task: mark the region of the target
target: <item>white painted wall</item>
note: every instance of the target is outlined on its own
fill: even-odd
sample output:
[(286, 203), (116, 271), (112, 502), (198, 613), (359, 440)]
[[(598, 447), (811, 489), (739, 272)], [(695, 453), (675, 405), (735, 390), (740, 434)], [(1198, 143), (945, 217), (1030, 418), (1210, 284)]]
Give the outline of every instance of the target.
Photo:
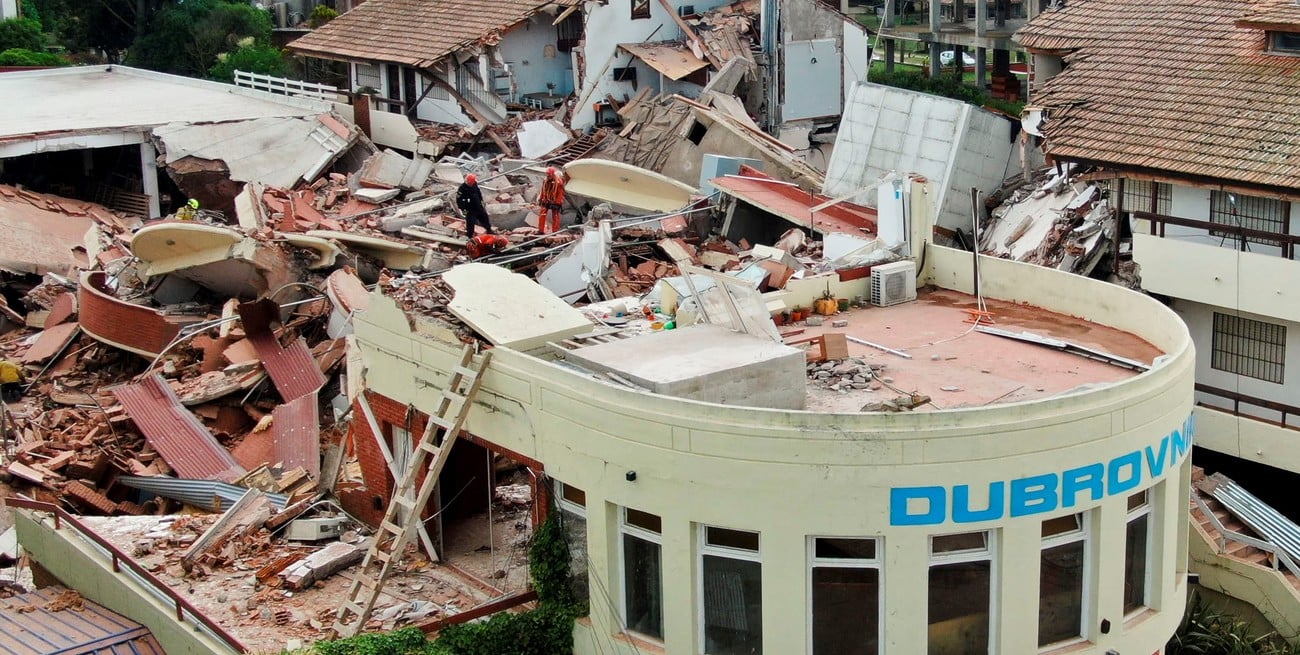
[(862, 26), (846, 25), (844, 29), (843, 58), (843, 81), (842, 98), (848, 98), (855, 82), (866, 82), (870, 68), (869, 51), (871, 44), (871, 36)]
[[(1196, 345), (1196, 378), (1199, 383), (1260, 398), (1293, 405), (1300, 405), (1300, 323), (1282, 320), (1270, 316), (1240, 312), (1189, 301), (1176, 301), (1172, 307), (1187, 324), (1189, 332)], [(1278, 384), (1211, 368), (1211, 360), (1213, 325), (1213, 315), (1216, 311), (1286, 326), (1286, 351), (1284, 384)], [(1240, 408), (1241, 412), (1271, 421), (1280, 421), (1280, 413), (1243, 404)], [(1224, 400), (1197, 394), (1219, 407), (1224, 404)]]
[(498, 47), (500, 58), (509, 64), (513, 77), (517, 96), (528, 93), (546, 93), (548, 82), (554, 84), (556, 93), (566, 94), (572, 91), (572, 64), (568, 53), (558, 51), (555, 47), (557, 39), (557, 28), (551, 25), (554, 17), (544, 13), (530, 19), (506, 33)]
[(934, 223), (950, 229), (959, 228), (969, 230), (971, 211), (969, 189), (973, 186), (987, 194), (998, 188), (1010, 172), (1019, 169), (1019, 154), (1011, 140), (1011, 123), (1004, 118), (960, 101), (876, 84), (858, 84), (849, 96), (827, 172), (824, 193), (834, 197), (850, 194), (877, 181), (892, 171), (902, 174), (916, 173), (932, 181), (939, 197), (931, 201), (937, 215), (931, 217)]
[[(612, 68), (627, 66), (635, 58), (617, 49), (617, 44), (680, 40), (685, 36), (658, 0), (650, 0), (651, 18), (631, 20), (631, 0), (611, 0), (606, 4), (589, 2), (584, 5), (586, 71), (578, 93), (579, 102), (571, 120), (571, 127), (584, 128), (595, 123), (595, 113), (592, 105), (610, 94), (617, 98), (634, 93), (629, 83), (612, 81)], [(728, 3), (724, 0), (667, 0), (674, 9), (689, 3), (698, 14)], [(638, 77), (643, 77), (639, 70)]]

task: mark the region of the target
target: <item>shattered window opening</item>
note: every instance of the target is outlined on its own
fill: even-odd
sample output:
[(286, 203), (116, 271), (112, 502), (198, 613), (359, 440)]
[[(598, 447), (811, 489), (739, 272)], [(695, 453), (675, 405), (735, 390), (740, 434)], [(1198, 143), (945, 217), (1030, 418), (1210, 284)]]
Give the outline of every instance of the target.
[(1279, 384), (1284, 384), (1284, 367), (1286, 355), (1286, 326), (1215, 312), (1213, 318), (1213, 328), (1211, 352), (1211, 368)]

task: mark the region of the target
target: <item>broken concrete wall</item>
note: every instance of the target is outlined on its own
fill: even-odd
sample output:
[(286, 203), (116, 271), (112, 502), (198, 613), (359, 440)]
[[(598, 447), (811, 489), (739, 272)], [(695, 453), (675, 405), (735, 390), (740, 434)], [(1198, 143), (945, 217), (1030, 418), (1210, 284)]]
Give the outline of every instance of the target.
[[(933, 182), (939, 196), (933, 199), (934, 223), (949, 229), (970, 230), (971, 214), (969, 190), (974, 187), (987, 194), (999, 189), (1004, 179), (1020, 169), (1019, 151), (1012, 139), (1015, 125), (1008, 119), (960, 101), (871, 83), (857, 85), (848, 99), (823, 191), (834, 198), (874, 186), (892, 170), (900, 174), (917, 173)], [(874, 204), (874, 194), (864, 193), (861, 201)]]

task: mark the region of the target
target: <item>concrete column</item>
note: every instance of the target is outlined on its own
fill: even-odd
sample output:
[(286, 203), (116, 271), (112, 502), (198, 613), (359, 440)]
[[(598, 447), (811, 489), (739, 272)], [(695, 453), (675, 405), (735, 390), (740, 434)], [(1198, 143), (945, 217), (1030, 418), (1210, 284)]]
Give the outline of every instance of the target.
[(620, 603), (621, 586), (619, 578), (617, 507), (598, 497), (593, 497), (591, 490), (587, 490), (587, 514), (590, 610), (589, 616), (598, 642), (607, 640), (608, 636), (621, 633)]
[(686, 514), (678, 515), (665, 515), (663, 519), (662, 550), (662, 577), (664, 584), (664, 644), (666, 652), (696, 653), (701, 651), (696, 645), (696, 637), (699, 631), (699, 614), (695, 597), (698, 584), (696, 566), (695, 529)]
[(764, 653), (802, 653), (807, 649), (809, 629), (807, 621), (809, 605), (807, 574), (807, 549), (804, 535), (788, 530), (768, 530), (760, 534), (760, 547), (762, 560), (763, 646)]
[[(1124, 618), (1123, 605), (1126, 534), (1127, 495), (1122, 494), (1105, 499), (1100, 507), (1094, 510), (1091, 536), (1093, 547), (1087, 556), (1092, 583), (1090, 596), (1084, 599), (1085, 610), (1089, 619), (1084, 628), (1084, 636), (1098, 645), (1098, 650), (1102, 651), (1116, 644), (1123, 627)], [(1109, 621), (1109, 631), (1104, 635), (1101, 631), (1102, 620)]]
[(891, 28), (895, 26), (895, 0), (886, 0), (883, 10), (883, 14), (881, 18), (881, 28)]
[(976, 85), (982, 90), (987, 89), (987, 73), (986, 66), (987, 48), (980, 47), (976, 49)]
[(934, 38), (938, 38), (938, 34), (941, 29), (941, 0), (929, 0), (929, 23), (930, 31), (934, 33)]
[(892, 536), (884, 542), (884, 577), (882, 605), (886, 608), (882, 630), (882, 652), (898, 655), (923, 655), (927, 654), (928, 616), (925, 609), (928, 603), (929, 540), (926, 531), (918, 530), (904, 535)]
[(987, 0), (977, 0), (976, 6), (977, 8), (975, 23), (976, 24), (975, 33), (977, 38), (986, 38), (986, 27), (988, 8), (988, 4)]
[(159, 218), (161, 214), (156, 158), (157, 152), (146, 136), (144, 141), (140, 145), (140, 157), (143, 193), (149, 197), (149, 218)]
[(1026, 630), (1026, 625), (1036, 625), (1038, 618), (1040, 589), (1039, 582), (1041, 563), (1041, 523), (1021, 520), (1008, 524), (1000, 532), (994, 572), (997, 582), (994, 588), (993, 606), (997, 624), (994, 628), (992, 653), (1032, 653), (1037, 651), (1037, 630)]
[(929, 76), (936, 77), (941, 73), (941, 66), (939, 61), (942, 44), (936, 41), (933, 41), (928, 44), (929, 50)]
[(890, 37), (885, 40), (885, 68), (887, 72), (893, 72), (895, 67), (896, 49), (896, 41)]

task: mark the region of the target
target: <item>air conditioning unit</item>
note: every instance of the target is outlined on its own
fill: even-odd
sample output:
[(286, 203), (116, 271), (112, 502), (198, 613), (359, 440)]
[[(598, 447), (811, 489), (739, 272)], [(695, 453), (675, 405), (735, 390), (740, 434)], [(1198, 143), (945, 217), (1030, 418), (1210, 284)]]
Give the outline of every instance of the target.
[(679, 16), (684, 17), (692, 16), (696, 13), (694, 5), (683, 5), (677, 9)]
[(916, 300), (916, 266), (914, 261), (907, 260), (876, 266), (871, 270), (871, 304), (883, 307)]
[(301, 519), (292, 521), (287, 526), (286, 539), (294, 541), (318, 541), (326, 539), (336, 538), (343, 533), (349, 521), (346, 517), (332, 517), (328, 518)]

